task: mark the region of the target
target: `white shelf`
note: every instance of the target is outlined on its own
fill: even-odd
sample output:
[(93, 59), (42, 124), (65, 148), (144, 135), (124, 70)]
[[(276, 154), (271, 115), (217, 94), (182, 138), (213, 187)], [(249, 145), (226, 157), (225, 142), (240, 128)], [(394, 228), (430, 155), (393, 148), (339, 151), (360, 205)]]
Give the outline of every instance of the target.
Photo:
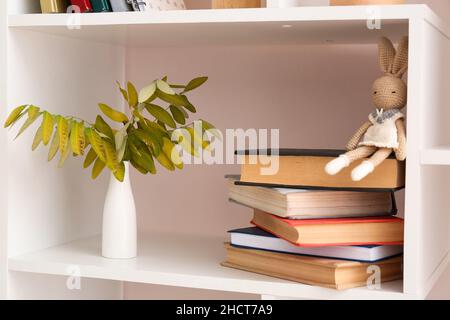
[[(154, 12), (141, 13), (137, 12), (90, 14), (73, 15), (63, 14), (25, 14), (9, 16), (9, 28), (14, 29), (26, 29), (64, 36), (129, 46), (161, 47), (170, 46), (261, 44), (268, 45), (284, 44), (357, 43), (376, 43), (381, 34), (387, 34), (397, 39), (408, 32), (408, 19), (424, 13), (427, 7), (420, 5), (406, 5), (404, 6), (380, 6), (379, 18), (383, 21), (381, 30), (370, 30), (367, 26), (367, 21), (373, 13), (366, 6), (350, 7), (312, 7), (281, 9), (198, 10)], [(77, 30), (67, 28), (68, 22), (78, 18), (81, 29)]]
[(224, 258), (223, 239), (203, 237), (183, 236), (157, 235), (142, 236), (140, 240), (139, 258), (129, 260), (111, 260), (100, 257), (100, 238), (94, 238), (78, 241), (9, 259), (9, 270), (14, 271), (58, 275), (68, 275), (68, 271), (76, 265), (80, 268), (81, 276), (87, 278), (94, 278), (163, 285), (206, 289), (288, 297), (316, 299), (401, 299), (406, 297), (402, 292), (402, 281), (398, 281), (382, 284), (382, 290), (371, 290), (364, 288), (360, 288), (344, 291), (338, 291), (324, 288), (305, 285), (223, 267), (219, 265)]
[(421, 153), (421, 163), (424, 165), (450, 165), (450, 147), (444, 146), (440, 147), (437, 147), (424, 150)]

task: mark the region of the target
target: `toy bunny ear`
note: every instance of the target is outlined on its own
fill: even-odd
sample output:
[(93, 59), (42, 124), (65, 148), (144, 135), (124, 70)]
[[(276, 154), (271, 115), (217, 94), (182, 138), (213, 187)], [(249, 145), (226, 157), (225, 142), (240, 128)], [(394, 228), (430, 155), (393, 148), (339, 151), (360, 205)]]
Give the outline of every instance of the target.
[(382, 37), (379, 42), (379, 61), (381, 69), (384, 73), (391, 73), (394, 60), (396, 53), (395, 49), (391, 41), (385, 37)]
[(408, 54), (409, 50), (408, 49), (409, 45), (408, 41), (408, 37), (403, 37), (403, 38), (400, 43), (394, 61), (393, 65), (392, 72), (395, 76), (401, 77), (407, 70), (408, 66)]

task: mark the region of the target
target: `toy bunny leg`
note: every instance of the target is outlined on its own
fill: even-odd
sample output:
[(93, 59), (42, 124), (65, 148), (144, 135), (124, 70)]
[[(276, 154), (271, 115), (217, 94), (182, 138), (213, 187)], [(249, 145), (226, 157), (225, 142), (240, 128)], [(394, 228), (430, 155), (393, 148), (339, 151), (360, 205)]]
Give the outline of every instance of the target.
[(376, 147), (368, 146), (363, 146), (348, 152), (331, 161), (326, 165), (325, 170), (329, 175), (335, 175), (343, 169), (347, 167), (354, 161), (360, 159), (365, 158), (371, 155), (376, 151)]
[(351, 176), (353, 181), (360, 181), (368, 175), (373, 172), (375, 168), (391, 155), (393, 149), (389, 148), (381, 148), (368, 160), (365, 161), (357, 167), (352, 171)]

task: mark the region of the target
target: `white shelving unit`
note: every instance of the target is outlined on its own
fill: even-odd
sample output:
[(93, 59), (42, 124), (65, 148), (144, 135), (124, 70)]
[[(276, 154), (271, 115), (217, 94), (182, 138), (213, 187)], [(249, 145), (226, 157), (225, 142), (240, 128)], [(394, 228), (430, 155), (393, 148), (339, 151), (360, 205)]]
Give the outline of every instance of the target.
[(421, 161), (423, 165), (439, 165), (446, 166), (450, 165), (450, 147), (442, 146), (444, 147), (439, 147), (428, 149), (423, 150), (421, 154)]
[(152, 284), (247, 293), (296, 298), (327, 299), (400, 299), (404, 298), (401, 281), (392, 282), (383, 287), (381, 291), (361, 288), (339, 292), (335, 290), (304, 285), (232, 269), (220, 267), (223, 257), (223, 239), (218, 237), (186, 236), (163, 234), (154, 234), (140, 236), (140, 255), (137, 259), (120, 261), (106, 260), (100, 257), (101, 247), (101, 239), (97, 237), (82, 240), (13, 258), (9, 262), (9, 269), (14, 271), (38, 273), (65, 276), (69, 267), (77, 264), (80, 269), (80, 273), (83, 277)]
[[(448, 264), (450, 244), (450, 221), (448, 195), (450, 188), (450, 131), (446, 122), (449, 115), (450, 91), (443, 86), (450, 81), (450, 29), (425, 5), (411, 5), (378, 7), (377, 17), (382, 23), (382, 30), (371, 30), (365, 25), (374, 13), (367, 7), (313, 7), (289, 9), (208, 10), (150, 13), (87, 14), (79, 16), (33, 14), (37, 9), (35, 0), (12, 0), (0, 3), (0, 64), (3, 71), (0, 77), (0, 117), (4, 117), (9, 108), (27, 101), (54, 109), (62, 113), (76, 113), (80, 116), (92, 117), (96, 110), (79, 106), (93, 105), (98, 97), (110, 97), (109, 104), (120, 105), (120, 95), (111, 96), (111, 82), (116, 79), (123, 82), (132, 70), (136, 73), (142, 61), (129, 60), (130, 49), (135, 54), (141, 50), (166, 48), (178, 50), (191, 46), (250, 47), (273, 45), (357, 45), (375, 44), (381, 34), (396, 38), (409, 33), (410, 43), (407, 182), (405, 193), (405, 247), (404, 280), (383, 284), (382, 290), (356, 289), (341, 292), (299, 284), (221, 267), (224, 236), (168, 234), (157, 232), (141, 236), (139, 258), (128, 261), (112, 261), (100, 257), (98, 234), (101, 229), (102, 200), (107, 181), (105, 177), (93, 184), (73, 162), (61, 171), (57, 171), (28, 150), (29, 135), (21, 142), (12, 143), (12, 136), (0, 130), (0, 150), (7, 150), (7, 156), (0, 157), (0, 166), (9, 169), (0, 183), (0, 286), (0, 297), (48, 297), (36, 288), (45, 276), (45, 283), (69, 298), (91, 297), (85, 291), (71, 295), (63, 283), (74, 265), (99, 298), (121, 298), (122, 282), (134, 282), (258, 294), (264, 297), (335, 299), (423, 299)], [(67, 28), (78, 19), (80, 29)], [(196, 194), (187, 192), (185, 198)]]

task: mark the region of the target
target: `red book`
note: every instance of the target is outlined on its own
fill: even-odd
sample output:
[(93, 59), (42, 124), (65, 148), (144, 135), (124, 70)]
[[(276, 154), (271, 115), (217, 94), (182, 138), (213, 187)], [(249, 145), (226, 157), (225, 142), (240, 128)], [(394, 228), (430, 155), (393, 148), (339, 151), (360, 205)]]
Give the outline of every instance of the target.
[(80, 13), (92, 12), (93, 10), (90, 0), (71, 0), (71, 4), (74, 6), (78, 6), (80, 9)]
[(287, 219), (272, 215), (259, 210), (255, 209), (252, 223), (262, 229), (299, 246), (331, 246), (354, 245), (399, 245), (403, 244), (403, 238), (404, 220), (396, 217), (347, 218), (331, 219), (297, 220)]

